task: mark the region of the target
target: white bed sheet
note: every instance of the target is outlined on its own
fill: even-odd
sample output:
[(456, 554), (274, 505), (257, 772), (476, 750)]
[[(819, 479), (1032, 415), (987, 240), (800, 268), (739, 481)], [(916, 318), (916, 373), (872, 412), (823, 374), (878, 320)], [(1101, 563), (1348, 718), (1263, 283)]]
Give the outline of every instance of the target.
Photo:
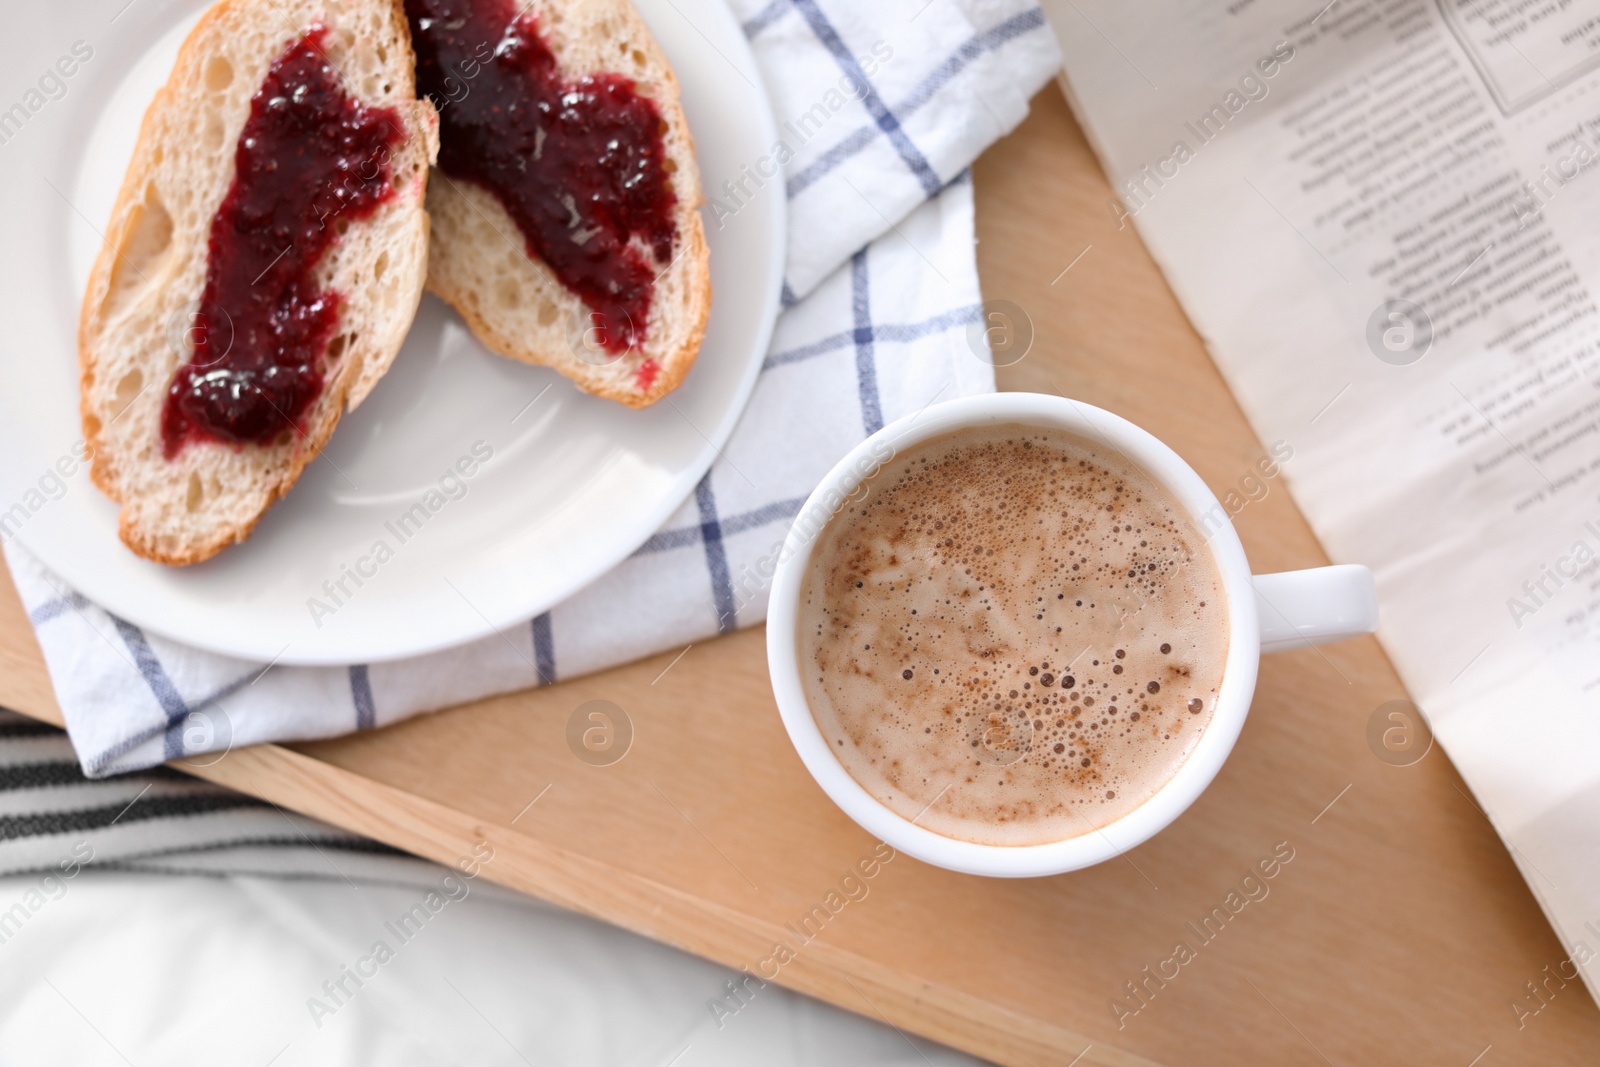
[[(979, 1061), (769, 984), (733, 1015), (711, 1011), (735, 972), (595, 921), (474, 881), (461, 899), (448, 901), (403, 943), (388, 925), (425, 898), (425, 870), (415, 885), (357, 885), (341, 882), (86, 871), (69, 881), (43, 886), (37, 876), (0, 877), (0, 1065), (260, 1065), (560, 1064), (564, 1067), (703, 1067), (756, 1064), (773, 1067), (854, 1064), (954, 1067)], [(375, 973), (338, 1002), (322, 987), (367, 957), (379, 939), (390, 945), (392, 959), (363, 967)], [(331, 1013), (307, 1005), (316, 996)]]

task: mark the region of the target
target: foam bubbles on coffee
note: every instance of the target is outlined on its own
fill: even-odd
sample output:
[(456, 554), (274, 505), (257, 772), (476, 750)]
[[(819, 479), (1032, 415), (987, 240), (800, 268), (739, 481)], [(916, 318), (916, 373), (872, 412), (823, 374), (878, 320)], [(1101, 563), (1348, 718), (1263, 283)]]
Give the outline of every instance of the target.
[(889, 462), (869, 480), (866, 497), (848, 505), (822, 530), (809, 563), (802, 598), (799, 650), (803, 684), (818, 726), (846, 770), (882, 804), (935, 833), (981, 843), (1021, 846), (1076, 837), (1117, 819), (1150, 798), (1181, 766), (1211, 718), (1226, 660), (1228, 619), (1217, 568), (1191, 520), (1163, 488), (1121, 456), (1063, 431), (1006, 427), (959, 433), (925, 443)]

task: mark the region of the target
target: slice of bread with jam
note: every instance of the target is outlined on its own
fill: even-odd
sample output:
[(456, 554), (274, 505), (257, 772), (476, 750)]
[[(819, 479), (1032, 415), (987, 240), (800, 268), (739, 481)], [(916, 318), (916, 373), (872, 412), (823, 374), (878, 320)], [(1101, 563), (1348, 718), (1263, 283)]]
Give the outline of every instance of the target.
[(94, 480), (120, 506), (120, 536), (136, 553), (164, 564), (192, 564), (244, 539), (323, 447), (342, 415), (369, 394), (399, 351), (423, 291), (428, 259), (427, 178), (437, 151), (438, 115), (418, 94), (404, 8), (398, 0), (224, 0), (207, 12), (182, 46), (175, 67), (147, 112), (84, 297), (79, 329), (82, 422)]
[(427, 199), (434, 225), (427, 286), (458, 310), (482, 342), (501, 355), (554, 368), (586, 390), (636, 408), (651, 404), (680, 384), (700, 350), (711, 302), (707, 247), (698, 208), (702, 202), (697, 164), (674, 73), (641, 17), (627, 0), (407, 0), (420, 89), (441, 111), (441, 150)]

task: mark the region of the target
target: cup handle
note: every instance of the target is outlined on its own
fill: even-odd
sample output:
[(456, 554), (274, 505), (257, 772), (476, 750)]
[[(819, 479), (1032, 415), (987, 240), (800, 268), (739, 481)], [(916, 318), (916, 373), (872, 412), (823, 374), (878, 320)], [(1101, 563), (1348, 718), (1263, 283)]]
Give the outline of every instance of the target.
[(1365, 566), (1348, 564), (1253, 576), (1261, 634), (1262, 653), (1333, 642), (1373, 632), (1378, 624), (1378, 612), (1375, 586), (1371, 571)]

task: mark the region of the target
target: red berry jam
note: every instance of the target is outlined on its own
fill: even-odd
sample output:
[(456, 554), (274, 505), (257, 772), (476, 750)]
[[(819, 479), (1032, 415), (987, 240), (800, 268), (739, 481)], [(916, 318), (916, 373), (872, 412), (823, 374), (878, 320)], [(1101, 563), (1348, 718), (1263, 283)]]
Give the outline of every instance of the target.
[(670, 262), (676, 235), (673, 212), (676, 199), (667, 177), (661, 113), (629, 77), (608, 73), (565, 79), (533, 16), (509, 0), (405, 0), (416, 54), (419, 91), (432, 99), (442, 114), (439, 166), (448, 177), (475, 182), (497, 197), (523, 234), (528, 256), (542, 261), (590, 308), (592, 328), (614, 354), (636, 347), (643, 341), (656, 276)]
[(189, 333), (194, 348), (168, 388), (161, 428), (165, 456), (172, 459), (191, 439), (268, 444), (287, 431), (302, 432), (300, 421), (324, 387), (324, 353), (339, 321), (340, 294), (320, 289), (312, 276), (343, 224), (365, 218), (395, 194), (390, 181), (389, 152), (406, 137), (402, 117), (392, 108), (369, 108), (346, 93), (320, 47), (328, 28), (315, 25), (273, 62), (252, 104), (235, 152), (235, 178), (211, 224), (205, 287)]
[(653, 359), (647, 357), (635, 372), (635, 383), (640, 392), (646, 392), (653, 386), (660, 372), (659, 364)]

